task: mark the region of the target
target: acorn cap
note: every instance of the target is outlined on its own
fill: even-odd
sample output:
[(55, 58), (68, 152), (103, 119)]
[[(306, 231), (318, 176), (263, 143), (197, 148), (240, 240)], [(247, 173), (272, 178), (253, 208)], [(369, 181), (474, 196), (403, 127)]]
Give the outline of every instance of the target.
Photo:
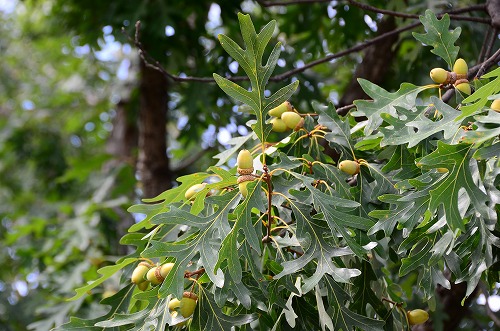
[(238, 174), (243, 175), (249, 175), (253, 173), (254, 169), (253, 167), (249, 168), (243, 168), (243, 169), (238, 167), (237, 170)]

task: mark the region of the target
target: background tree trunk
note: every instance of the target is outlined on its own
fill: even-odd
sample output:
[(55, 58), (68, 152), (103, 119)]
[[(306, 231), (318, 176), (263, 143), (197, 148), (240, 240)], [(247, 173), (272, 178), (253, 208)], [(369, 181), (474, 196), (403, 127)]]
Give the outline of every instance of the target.
[[(399, 39), (399, 35), (394, 35), (379, 42), (367, 48), (364, 53), (362, 62), (357, 66), (354, 74), (345, 92), (339, 102), (338, 106), (340, 107), (352, 104), (353, 101), (359, 99), (367, 99), (367, 96), (357, 81), (358, 78), (364, 78), (376, 84), (380, 84), (384, 82), (385, 76), (390, 68), (390, 64), (394, 59), (396, 53), (396, 49), (395, 45)], [(393, 17), (388, 16), (382, 20), (378, 26), (378, 35), (394, 30), (397, 26)]]
[(170, 170), (170, 166), (166, 151), (166, 121), (168, 97), (168, 83), (165, 77), (157, 70), (147, 67), (141, 59), (140, 68), (140, 100), (139, 123), (139, 137), (138, 142), (139, 152), (137, 169), (139, 173), (143, 192), (143, 197), (148, 198), (156, 196), (172, 186), (172, 174)]

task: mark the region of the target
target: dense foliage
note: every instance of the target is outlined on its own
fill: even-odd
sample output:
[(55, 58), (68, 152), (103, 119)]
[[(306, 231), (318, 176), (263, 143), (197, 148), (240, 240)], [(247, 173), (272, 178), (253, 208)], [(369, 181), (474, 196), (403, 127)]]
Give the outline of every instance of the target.
[[(402, 330), (425, 314), (417, 310), (407, 319), (406, 310), (424, 308), (436, 330), (447, 321), (442, 292), (466, 284), (457, 301), (473, 307), (474, 314), (462, 329), (494, 329), (495, 325), (475, 301), (480, 292), (495, 294), (498, 280), (499, 148), (500, 113), (493, 111), (492, 101), (500, 98), (500, 70), (496, 67), (472, 80), (482, 63), (469, 71), (464, 83), (473, 93), (468, 97), (452, 82), (432, 84), (427, 74), (434, 66), (452, 71), (459, 56), (470, 62), (481, 42), (469, 36), (486, 32), (482, 24), (466, 23), (450, 28), (450, 18), (427, 11), (419, 18), (424, 28), (416, 33), (402, 32), (393, 52), (398, 59), (376, 80), (357, 80), (367, 96), (338, 111), (333, 104), (343, 105), (341, 95), (350, 89), (351, 67), (361, 60), (354, 52), (302, 71), (304, 63), (345, 50), (377, 34), (377, 25), (383, 27), (382, 16), (347, 5), (328, 4), (328, 19), (322, 3), (264, 9), (247, 0), (241, 7), (252, 16), (236, 14), (240, 7), (235, 1), (205, 2), (200, 6), (172, 1), (178, 10), (160, 12), (143, 7), (115, 6), (115, 2), (44, 1), (44, 12), (29, 2), (16, 22), (2, 17), (12, 38), (2, 41), (7, 60), (1, 64), (3, 97), (0, 144), (3, 206), (0, 210), (0, 243), (8, 247), (0, 257), (6, 267), (0, 273), (0, 328), (47, 330), (55, 326), (57, 330), (138, 330), (180, 328), (195, 330), (286, 330), (292, 328), (307, 330)], [(132, 37), (135, 19), (143, 20), (142, 44), (167, 70), (180, 73), (214, 74), (215, 85), (192, 81), (168, 86), (168, 156), (174, 161), (171, 173), (180, 176), (172, 189), (129, 208), (129, 216), (124, 211), (141, 193), (132, 153), (126, 160), (109, 153), (119, 107), (134, 109), (138, 102), (134, 82), (138, 59), (122, 34), (114, 33), (124, 23)], [(123, 41), (113, 61), (97, 62), (88, 45), (116, 43), (114, 37)], [(234, 165), (237, 153), (246, 147), (251, 151), (254, 170), (251, 175)], [(278, 130), (275, 123), (285, 117), (275, 111), (288, 99), (295, 107), (284, 114), (301, 120)], [(77, 37), (50, 34), (62, 25), (87, 32)], [(152, 274), (130, 280), (139, 263)], [(127, 79), (112, 77), (126, 63), (131, 63)], [(163, 43), (165, 22), (176, 33), (169, 43)], [(202, 156), (197, 165), (182, 166), (193, 153)], [(219, 6), (221, 21), (205, 15)], [(413, 10), (423, 14), (425, 6), (416, 0)], [(400, 1), (393, 1), (388, 8), (402, 11)], [(202, 172), (188, 173), (209, 163), (215, 164)], [(48, 57), (59, 66), (40, 65)], [(235, 83), (223, 77), (245, 75)], [(136, 111), (128, 114), (130, 122), (138, 120)], [(220, 153), (210, 162), (215, 144)], [(299, 71), (283, 78), (293, 66)], [(404, 26), (399, 18), (390, 27)], [(19, 58), (19, 52), (28, 52), (31, 57)], [(344, 32), (340, 38), (331, 26)], [(15, 40), (18, 34), (31, 41)], [(166, 268), (156, 271), (157, 262)]]
[[(481, 278), (492, 286), (498, 279), (498, 273), (488, 271), (499, 260), (495, 249), (500, 243), (495, 231), (498, 208), (498, 169), (500, 113), (489, 108), (490, 101), (498, 97), (500, 69), (496, 69), (475, 82), (475, 93), (462, 99), (458, 91), (459, 104), (453, 108), (438, 97), (441, 84), (419, 86), (404, 82), (398, 91), (391, 93), (365, 79), (359, 82), (372, 101), (355, 101), (356, 111), (343, 118), (338, 116), (333, 106), (313, 102), (314, 114), (302, 114), (304, 121), (285, 137), (272, 136), (268, 112), (290, 98), (298, 85), (298, 81), (267, 94), (267, 83), (279, 58), (280, 44), (275, 46), (263, 65), (263, 54), (275, 28), (275, 22), (269, 23), (257, 34), (248, 15), (239, 15), (244, 49), (224, 34), (219, 36), (222, 47), (238, 62), (249, 78), (250, 84), (243, 87), (214, 74), (219, 86), (234, 99), (248, 106), (257, 118), (249, 123), (253, 130), (248, 136), (234, 139), (234, 147), (219, 156), (221, 165), (245, 143), (252, 147), (256, 171), (243, 193), (236, 189), (236, 168), (210, 167), (208, 171), (178, 178), (181, 185), (128, 210), (147, 215), (144, 219), (130, 228), (122, 243), (136, 246), (137, 250), (113, 266), (102, 268), (100, 280), (77, 290), (76, 300), (120, 269), (131, 270), (140, 259), (160, 264), (174, 263), (157, 286), (148, 287), (144, 293), (132, 284), (102, 303), (113, 306), (109, 313), (91, 321), (75, 319), (57, 330), (65, 330), (92, 324), (98, 327), (128, 326), (136, 330), (154, 326), (158, 331), (169, 325), (184, 324), (185, 318), (170, 313), (169, 304), (174, 298), (181, 299), (185, 290), (197, 294), (197, 306), (187, 325), (193, 330), (225, 330), (244, 325), (246, 329), (286, 329), (287, 325), (301, 329), (398, 330), (409, 327), (405, 311), (407, 301), (418, 295), (425, 303), (415, 304), (436, 311), (435, 286), (451, 287), (450, 282), (467, 282), (466, 298), (472, 294)], [(440, 20), (429, 10), (421, 19), (427, 31), (414, 37), (433, 47), (432, 51), (445, 60), (451, 71), (460, 47), (454, 45), (461, 29), (449, 30), (449, 19), (446, 15)], [(322, 141), (330, 143), (340, 154), (340, 160), (354, 160), (362, 170), (340, 171), (323, 152)], [(418, 276), (408, 292), (401, 291), (401, 283)], [(185, 196), (189, 187), (206, 182), (193, 196)], [(416, 100), (422, 92), (432, 89), (436, 95)], [(366, 120), (357, 124), (351, 116), (366, 116)]]

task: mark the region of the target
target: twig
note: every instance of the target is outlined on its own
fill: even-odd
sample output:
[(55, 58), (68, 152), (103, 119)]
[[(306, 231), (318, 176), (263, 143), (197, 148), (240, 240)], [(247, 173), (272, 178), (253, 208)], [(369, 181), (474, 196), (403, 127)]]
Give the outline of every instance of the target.
[(478, 59), (478, 62), (482, 62), (490, 55), (486, 55), (486, 50), (491, 42), (496, 40), (496, 36), (492, 33), (494, 28), (491, 25), (487, 30), (486, 34), (485, 35)]
[[(299, 68), (296, 68), (280, 74), (270, 77), (269, 81), (281, 81), (315, 66), (362, 50), (384, 39), (414, 28), (420, 25), (420, 21), (385, 33), (366, 41), (340, 52), (329, 55), (311, 62)], [(190, 82), (213, 83), (216, 81), (211, 77), (202, 77), (186, 76), (182, 77), (169, 73), (160, 63), (147, 53), (140, 41), (140, 20), (136, 24), (135, 38), (133, 40), (122, 28), (122, 31), (128, 38), (139, 50), (140, 57), (148, 67), (158, 70), (164, 75), (175, 82)], [(458, 13), (476, 10), (484, 10), (486, 5), (476, 5), (450, 11), (447, 13)], [(249, 77), (243, 76), (225, 77), (232, 81), (247, 81)], [(292, 0), (297, 1), (316, 2), (319, 0)], [(356, 3), (355, 1), (349, 0), (349, 2)], [(371, 8), (378, 10), (377, 8), (369, 6)]]
[(299, 0), (279, 1), (271, 2), (273, 1), (267, 1), (257, 0), (257, 1), (261, 6), (266, 7), (279, 6), (283, 6), (299, 4), (303, 4), (322, 3), (331, 2), (331, 0)]
[(480, 78), (484, 73), (500, 59), (500, 47), (494, 54), (481, 64), (477, 72), (474, 77), (474, 79)]
[[(152, 57), (144, 48), (140, 40), (140, 34), (141, 22), (137, 21), (135, 25), (135, 38), (131, 38), (126, 32), (124, 28), (122, 28), (122, 32), (127, 38), (130, 41), (138, 48), (140, 56), (146, 66), (150, 68), (154, 69), (160, 72), (165, 76), (175, 82), (193, 82), (212, 83), (216, 81), (211, 77), (194, 77), (190, 76), (182, 77), (169, 73), (161, 64), (161, 63)], [(226, 77), (232, 81), (244, 81), (249, 79), (245, 76), (236, 76), (232, 77)]]
[(185, 271), (184, 278), (190, 278), (195, 275), (198, 277), (204, 273), (205, 273), (205, 269), (203, 268), (196, 270), (192, 272)]
[(485, 59), (491, 56), (491, 54), (492, 50), (497, 38), (498, 31), (499, 29), (495, 27), (493, 30), (493, 37), (489, 43), (487, 45), (486, 51), (484, 57), (485, 55)]
[[(414, 14), (410, 14), (377, 8), (369, 5), (352, 0), (347, 0), (347, 2), (366, 11), (370, 11), (391, 16), (406, 18), (418, 19), (421, 15)], [(482, 18), (465, 16), (455, 15), (456, 11), (449, 11), (448, 13), (451, 19), (458, 20), (479, 22), (489, 24), (491, 23), (491, 20), (487, 18)], [(460, 8), (460, 12), (467, 12), (475, 10), (485, 10), (485, 5), (481, 5), (478, 9), (477, 6), (472, 6), (461, 9)], [(436, 17), (441, 18), (445, 13), (440, 13)]]
[(356, 107), (354, 104), (350, 104), (336, 109), (336, 113), (339, 115), (343, 116), (347, 114), (348, 110), (349, 110)]
[(263, 242), (269, 242), (271, 239), (272, 223), (273, 219), (272, 212), (272, 188), (273, 190), (271, 176), (269, 173), (269, 170), (266, 164), (263, 167), (264, 175), (264, 179), (267, 185), (268, 190), (267, 194), (268, 198), (268, 206), (267, 213), (268, 217), (267, 232), (265, 237), (263, 238)]
[(420, 22), (416, 22), (401, 28), (385, 33), (352, 47), (340, 52), (328, 55), (323, 58), (313, 61), (299, 68), (293, 69), (289, 71), (282, 74), (276, 75), (270, 78), (270, 80), (275, 81), (280, 81), (315, 66), (352, 53), (360, 51), (384, 39), (394, 35), (399, 34), (403, 32), (414, 28), (420, 25)]

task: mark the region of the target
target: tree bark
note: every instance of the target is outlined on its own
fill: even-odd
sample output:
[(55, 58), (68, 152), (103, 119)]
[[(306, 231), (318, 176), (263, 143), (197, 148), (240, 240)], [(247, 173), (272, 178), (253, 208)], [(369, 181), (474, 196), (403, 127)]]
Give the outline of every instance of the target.
[(139, 173), (144, 198), (151, 198), (156, 196), (172, 186), (172, 176), (166, 150), (166, 131), (167, 111), (168, 95), (167, 91), (168, 87), (166, 78), (157, 70), (147, 67), (141, 59), (140, 68), (140, 100), (139, 123), (139, 138), (138, 143), (139, 147), (138, 164), (137, 169)]
[[(391, 36), (393, 37), (386, 38), (375, 44), (367, 48), (364, 53), (362, 62), (357, 66), (354, 74), (347, 88), (339, 102), (338, 107), (342, 107), (351, 104), (354, 100), (365, 99), (368, 97), (362, 89), (357, 80), (359, 78), (364, 78), (376, 84), (380, 84), (385, 80), (385, 76), (395, 56), (396, 51), (394, 46), (398, 39), (398, 35)], [(393, 17), (388, 17), (383, 19), (378, 26), (378, 31), (379, 35), (396, 29), (396, 24)]]

